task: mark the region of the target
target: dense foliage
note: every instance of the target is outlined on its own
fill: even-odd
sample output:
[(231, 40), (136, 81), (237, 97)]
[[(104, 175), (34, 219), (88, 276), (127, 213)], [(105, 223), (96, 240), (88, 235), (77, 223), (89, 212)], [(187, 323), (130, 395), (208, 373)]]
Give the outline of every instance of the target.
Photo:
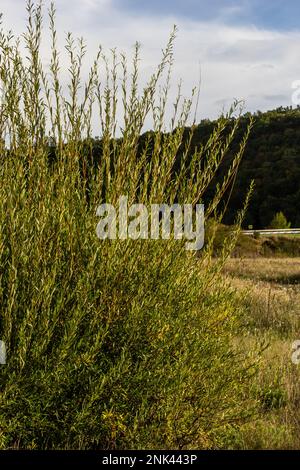
[[(253, 404), (250, 389), (250, 379), (254, 371), (252, 354), (235, 341), (240, 323), (234, 292), (219, 273), (234, 244), (241, 220), (227, 238), (218, 262), (212, 260), (210, 239), (200, 258), (185, 250), (184, 240), (99, 240), (96, 235), (96, 208), (102, 202), (116, 203), (120, 195), (127, 195), (130, 202), (171, 204), (176, 201), (195, 204), (202, 196), (224, 156), (229, 142), (221, 136), (231, 122), (231, 117), (220, 117), (217, 130), (209, 137), (204, 172), (199, 171), (202, 152), (194, 152), (191, 159), (181, 159), (173, 178), (176, 152), (181, 147), (191, 108), (191, 100), (177, 102), (178, 118), (173, 121), (174, 132), (161, 140), (173, 54), (174, 30), (163, 53), (161, 62), (140, 94), (138, 77), (139, 47), (135, 48), (131, 75), (127, 71), (126, 58), (113, 51), (110, 61), (100, 50), (92, 66), (87, 84), (81, 83), (81, 68), (86, 49), (82, 39), (77, 43), (69, 33), (66, 45), (70, 74), (67, 93), (61, 83), (61, 68), (56, 38), (54, 5), (50, 11), (50, 38), (52, 46), (50, 69), (45, 73), (40, 56), (42, 25), (42, 7), (28, 1), (28, 28), (22, 39), (27, 50), (26, 58), (21, 53), (20, 40), (2, 31), (0, 35), (0, 76), (2, 93), (0, 129), (1, 143), (0, 186), (0, 334), (7, 347), (7, 363), (0, 368), (0, 448), (17, 448), (215, 448), (224, 445), (223, 437), (228, 429), (235, 428), (251, 414)], [(93, 154), (85, 144), (91, 142), (91, 113), (96, 104), (101, 132), (101, 162), (90, 165)], [(248, 133), (248, 128), (232, 161), (232, 167), (207, 210), (207, 214), (217, 206), (241, 158)], [(153, 118), (154, 144), (152, 148), (146, 140), (142, 153), (138, 147), (141, 130), (149, 113)], [(118, 82), (121, 88), (124, 123), (121, 141), (115, 138)], [(160, 95), (157, 91), (160, 78), (167, 80)], [(49, 164), (49, 139), (54, 145)], [(187, 156), (190, 147), (185, 144)]]

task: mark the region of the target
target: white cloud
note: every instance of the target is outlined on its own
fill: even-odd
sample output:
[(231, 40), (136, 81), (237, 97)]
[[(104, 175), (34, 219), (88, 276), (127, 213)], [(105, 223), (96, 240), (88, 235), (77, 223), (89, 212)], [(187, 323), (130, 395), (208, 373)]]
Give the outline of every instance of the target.
[[(181, 77), (184, 82), (183, 92), (188, 95), (193, 87), (198, 81), (199, 61), (202, 69), (202, 84), (199, 117), (216, 117), (222, 109), (222, 103), (230, 104), (234, 97), (246, 99), (246, 107), (251, 110), (264, 109), (291, 104), (292, 82), (300, 78), (298, 63), (300, 39), (300, 32), (281, 32), (257, 29), (253, 26), (226, 26), (221, 20), (208, 22), (191, 21), (173, 16), (165, 17), (138, 16), (115, 9), (111, 0), (77, 0), (70, 2), (66, 0), (58, 0), (56, 4), (58, 17), (58, 28), (62, 45), (65, 32), (69, 30), (86, 38), (89, 52), (88, 57), (91, 63), (99, 42), (106, 50), (114, 47), (131, 54), (133, 44), (137, 39), (142, 45), (142, 57), (141, 70), (142, 76), (149, 74), (159, 59), (162, 48), (165, 44), (174, 23), (178, 24), (179, 30), (175, 48), (174, 85)], [(25, 2), (21, 0), (14, 0), (14, 7), (11, 1), (1, 0), (1, 8), (7, 18), (8, 25), (19, 32), (26, 16), (25, 9), (19, 8)]]

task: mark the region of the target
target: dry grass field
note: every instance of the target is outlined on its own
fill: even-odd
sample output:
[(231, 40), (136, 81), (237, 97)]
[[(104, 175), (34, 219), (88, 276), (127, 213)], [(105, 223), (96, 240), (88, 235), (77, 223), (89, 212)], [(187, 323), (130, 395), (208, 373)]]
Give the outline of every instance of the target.
[(244, 341), (245, 348), (249, 348), (255, 343), (261, 343), (263, 349), (259, 374), (254, 379), (252, 393), (259, 402), (260, 412), (256, 420), (246, 425), (232, 436), (232, 442), (228, 442), (228, 447), (248, 449), (300, 449), (300, 365), (294, 364), (292, 360), (292, 348), (293, 342), (300, 339), (300, 258), (275, 258), (239, 259), (228, 259), (224, 270), (226, 276), (230, 278), (232, 286), (237, 290), (240, 300), (247, 333), (237, 341)]

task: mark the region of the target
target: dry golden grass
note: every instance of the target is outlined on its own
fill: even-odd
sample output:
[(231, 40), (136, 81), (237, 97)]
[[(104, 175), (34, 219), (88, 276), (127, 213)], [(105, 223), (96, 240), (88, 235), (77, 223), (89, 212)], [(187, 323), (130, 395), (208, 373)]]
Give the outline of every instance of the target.
[(229, 259), (224, 270), (226, 278), (230, 278), (232, 286), (238, 291), (248, 333), (246, 337), (238, 338), (239, 342), (243, 342), (245, 348), (249, 348), (258, 341), (267, 345), (262, 355), (259, 373), (254, 379), (252, 392), (260, 402), (260, 413), (256, 421), (246, 424), (242, 430), (232, 437), (232, 442), (228, 442), (228, 447), (252, 449), (300, 449), (300, 366), (293, 363), (291, 358), (293, 342), (300, 338), (300, 291), (296, 281), (300, 276), (300, 259), (261, 259)]
[(300, 258), (230, 258), (226, 264), (225, 272), (241, 278), (246, 278), (271, 282), (274, 282), (280, 284), (292, 285), (300, 282)]

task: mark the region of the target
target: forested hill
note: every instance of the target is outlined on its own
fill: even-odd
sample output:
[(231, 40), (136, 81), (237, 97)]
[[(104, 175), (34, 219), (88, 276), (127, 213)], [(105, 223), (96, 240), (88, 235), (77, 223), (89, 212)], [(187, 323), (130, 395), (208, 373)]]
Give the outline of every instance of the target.
[[(268, 227), (275, 213), (282, 211), (290, 222), (293, 227), (300, 227), (300, 109), (279, 108), (272, 111), (255, 113), (254, 118), (255, 123), (248, 142), (244, 156), (239, 168), (235, 183), (229, 202), (227, 213), (223, 221), (228, 224), (232, 224), (237, 209), (241, 207), (247, 189), (251, 180), (255, 180), (255, 189), (245, 221), (244, 226), (252, 225), (256, 228)], [(206, 120), (201, 122), (196, 131), (194, 140), (195, 144), (205, 141), (214, 126), (213, 122)], [(240, 130), (233, 144), (232, 153), (237, 147), (238, 141), (241, 137), (249, 121), (249, 113), (242, 117)], [(227, 158), (220, 171), (219, 176), (223, 174), (227, 162), (231, 159)]]

